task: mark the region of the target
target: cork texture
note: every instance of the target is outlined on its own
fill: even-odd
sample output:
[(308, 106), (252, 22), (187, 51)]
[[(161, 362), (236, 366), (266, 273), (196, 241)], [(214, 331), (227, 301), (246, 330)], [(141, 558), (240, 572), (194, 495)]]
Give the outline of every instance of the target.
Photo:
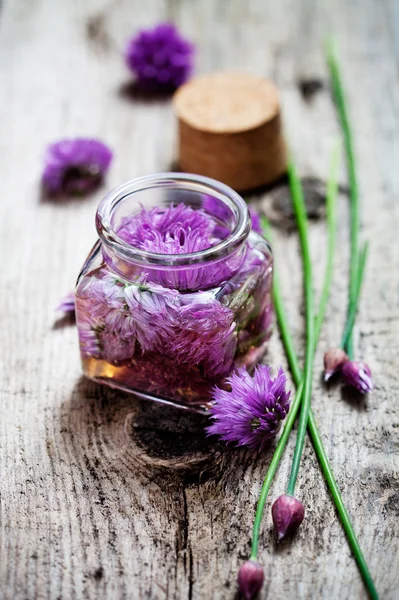
[(211, 75), (195, 78), (180, 88), (174, 97), (174, 105), (178, 120), (178, 135), (179, 163), (182, 170), (212, 177), (223, 182), (237, 190), (245, 190), (271, 183), (285, 172), (287, 159), (285, 146), (282, 134), (280, 111), (277, 89), (270, 81), (251, 75), (240, 73), (217, 73)]

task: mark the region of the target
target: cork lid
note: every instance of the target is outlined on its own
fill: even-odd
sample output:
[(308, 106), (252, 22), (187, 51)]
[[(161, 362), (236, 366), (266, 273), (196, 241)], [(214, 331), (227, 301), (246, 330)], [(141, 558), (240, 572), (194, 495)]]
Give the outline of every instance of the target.
[(197, 77), (180, 87), (174, 96), (174, 105), (178, 117), (196, 129), (216, 133), (235, 133), (254, 129), (271, 120), (279, 114), (279, 103), (277, 90), (273, 83), (263, 78), (248, 74), (247, 73), (218, 73)]

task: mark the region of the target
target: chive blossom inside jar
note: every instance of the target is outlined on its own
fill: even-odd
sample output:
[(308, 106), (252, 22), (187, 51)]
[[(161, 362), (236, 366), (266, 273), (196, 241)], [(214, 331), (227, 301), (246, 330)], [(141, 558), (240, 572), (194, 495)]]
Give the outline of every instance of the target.
[(158, 401), (196, 410), (206, 410), (214, 384), (220, 385), (238, 366), (252, 367), (263, 354), (270, 335), (272, 316), (271, 286), (272, 258), (270, 247), (260, 235), (252, 231), (247, 207), (243, 199), (227, 186), (207, 178), (189, 174), (168, 173), (140, 178), (119, 187), (105, 197), (97, 212), (96, 221), (99, 237), (79, 276), (76, 289), (76, 311), (83, 368), (86, 375), (95, 380)]

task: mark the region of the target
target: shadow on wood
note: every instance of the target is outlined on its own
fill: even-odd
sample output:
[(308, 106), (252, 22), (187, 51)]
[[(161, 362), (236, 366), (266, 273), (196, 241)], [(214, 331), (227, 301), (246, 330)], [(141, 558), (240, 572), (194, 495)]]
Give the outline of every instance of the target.
[(71, 398), (68, 403), (63, 405), (63, 412), (68, 417), (68, 427), (63, 429), (65, 435), (79, 433), (79, 438), (82, 442), (82, 451), (88, 443), (91, 447), (95, 442), (98, 448), (105, 446), (106, 455), (121, 459), (129, 470), (129, 466), (136, 471), (139, 463), (148, 476), (153, 476), (157, 470), (167, 470), (170, 475), (182, 477), (187, 483), (200, 483), (212, 477), (218, 477), (223, 464), (223, 473), (225, 469), (225, 459), (238, 451), (228, 449), (213, 437), (207, 437), (205, 433), (207, 418), (197, 414), (184, 412), (174, 408), (139, 399), (133, 395), (110, 389), (81, 377), (75, 387)]

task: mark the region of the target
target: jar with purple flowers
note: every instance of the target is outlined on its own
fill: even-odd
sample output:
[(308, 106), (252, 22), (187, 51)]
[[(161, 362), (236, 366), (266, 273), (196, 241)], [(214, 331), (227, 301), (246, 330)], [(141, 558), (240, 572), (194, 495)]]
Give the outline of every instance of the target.
[(167, 173), (143, 177), (124, 184), (108, 194), (97, 209), (96, 222), (99, 238), (89, 255), (78, 278), (76, 289), (76, 313), (82, 363), (85, 375), (94, 380), (149, 399), (203, 412), (209, 405), (213, 385), (228, 385), (228, 378), (236, 368), (244, 366), (250, 369), (260, 360), (269, 340), (273, 315), (271, 294), (272, 276), (272, 253), (269, 245), (262, 236), (251, 228), (251, 219), (246, 203), (235, 191), (216, 181), (191, 174)]

